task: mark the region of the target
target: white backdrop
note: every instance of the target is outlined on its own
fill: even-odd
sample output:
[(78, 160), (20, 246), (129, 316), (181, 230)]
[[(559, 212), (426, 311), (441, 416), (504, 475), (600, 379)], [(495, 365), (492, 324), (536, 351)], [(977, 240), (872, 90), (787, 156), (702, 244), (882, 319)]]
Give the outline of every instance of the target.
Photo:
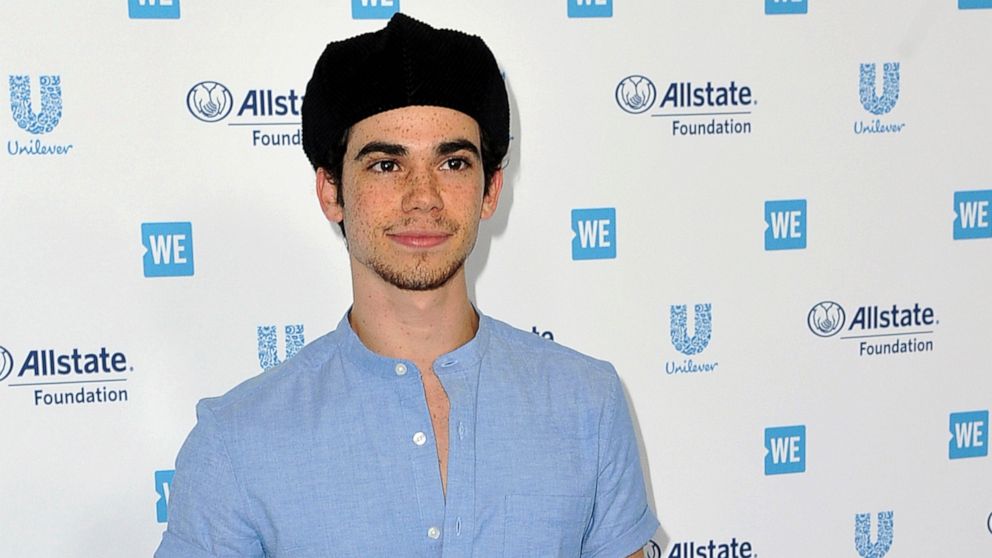
[[(470, 268), (472, 296), (486, 313), (614, 363), (625, 383), (640, 432), (651, 500), (663, 525), (646, 554), (671, 558), (738, 556), (782, 557), (987, 556), (992, 552), (992, 470), (988, 452), (988, 410), (992, 408), (990, 167), (992, 8), (987, 0), (849, 0), (670, 0), (552, 0), (454, 1), (402, 0), (401, 10), (426, 22), (482, 35), (497, 55), (511, 93), (514, 137), (502, 207), (483, 231)], [(238, 114), (251, 90), (259, 97), (301, 95), (324, 43), (381, 27), (390, 4), (362, 9), (362, 0), (263, 2), (118, 0), (103, 2), (16, 2), (5, 6), (0, 31), (0, 410), (5, 427), (0, 462), (0, 557), (149, 557), (160, 540), (174, 455), (193, 424), (196, 400), (223, 393), (270, 362), (259, 327), (275, 327), (278, 359), (286, 358), (286, 325), (310, 341), (333, 327), (350, 304), (350, 283), (343, 241), (321, 214), (313, 192), (313, 173), (297, 144), (298, 114)], [(750, 103), (681, 105), (667, 95), (672, 87), (730, 87), (750, 89)], [(766, 245), (766, 202), (803, 200), (785, 238)], [(186, 102), (192, 88), (220, 83), (230, 92), (228, 115), (217, 103), (197, 114)], [(181, 261), (144, 267), (147, 236), (167, 233)], [(921, 308), (898, 327), (861, 327), (858, 311)], [(678, 131), (731, 119), (748, 133), (684, 135)], [(573, 230), (602, 225), (605, 245), (573, 247)], [(865, 355), (860, 344), (893, 346), (913, 339), (916, 352)], [(870, 88), (861, 92), (862, 64), (876, 72)], [(265, 135), (290, 138), (290, 145), (257, 145)], [(64, 402), (82, 389), (93, 402)], [(899, 132), (863, 133), (865, 128), (898, 128)], [(188, 222), (187, 229), (150, 225)]]

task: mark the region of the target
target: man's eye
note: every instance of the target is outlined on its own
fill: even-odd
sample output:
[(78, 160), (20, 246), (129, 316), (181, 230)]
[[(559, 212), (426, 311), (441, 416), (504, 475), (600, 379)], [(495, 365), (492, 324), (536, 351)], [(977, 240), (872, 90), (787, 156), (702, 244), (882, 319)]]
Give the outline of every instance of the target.
[(462, 158), (453, 158), (445, 161), (444, 168), (448, 170), (453, 170), (455, 171), (468, 169), (470, 165), (468, 161)]
[(387, 160), (379, 161), (371, 165), (370, 170), (377, 172), (385, 172), (383, 173), (393, 172), (397, 169), (397, 165), (395, 161)]

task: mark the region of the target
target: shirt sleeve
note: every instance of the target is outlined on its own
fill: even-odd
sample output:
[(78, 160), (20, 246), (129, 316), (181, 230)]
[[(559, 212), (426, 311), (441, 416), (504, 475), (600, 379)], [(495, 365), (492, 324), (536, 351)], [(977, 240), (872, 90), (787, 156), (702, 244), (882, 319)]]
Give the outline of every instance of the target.
[(637, 442), (623, 389), (618, 377), (613, 370), (611, 392), (604, 410), (599, 439), (599, 471), (592, 519), (586, 531), (583, 543), (582, 558), (611, 558), (626, 557), (646, 544), (660, 525), (648, 506)]
[(212, 411), (201, 401), (197, 408), (197, 423), (180, 450), (176, 463), (176, 472), (172, 482), (169, 501), (169, 521), (161, 543), (154, 558), (262, 558), (264, 554), (260, 541), (250, 519), (249, 504), (246, 493), (238, 480), (217, 419)]

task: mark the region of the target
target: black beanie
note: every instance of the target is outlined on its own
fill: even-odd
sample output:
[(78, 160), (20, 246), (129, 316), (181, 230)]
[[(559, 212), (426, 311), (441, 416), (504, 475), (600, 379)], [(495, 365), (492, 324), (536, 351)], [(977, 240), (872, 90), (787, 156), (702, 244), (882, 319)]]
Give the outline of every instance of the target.
[(501, 152), (497, 154), (502, 160), (509, 142), (509, 105), (505, 84), (493, 54), (480, 37), (452, 30), (438, 29), (397, 12), (383, 29), (328, 44), (317, 62), (307, 87), (302, 108), (302, 140), (305, 153), (316, 169), (328, 155), (331, 144), (340, 141), (346, 129), (371, 115), (406, 106), (436, 106), (450, 108), (471, 116)]

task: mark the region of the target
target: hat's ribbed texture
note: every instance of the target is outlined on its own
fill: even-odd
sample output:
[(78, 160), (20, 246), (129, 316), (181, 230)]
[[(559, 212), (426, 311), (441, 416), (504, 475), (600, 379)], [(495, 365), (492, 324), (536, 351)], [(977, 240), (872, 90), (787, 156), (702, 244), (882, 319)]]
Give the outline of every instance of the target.
[(384, 29), (328, 44), (318, 61), (307, 87), (302, 108), (302, 137), (304, 150), (314, 167), (327, 156), (330, 143), (339, 141), (346, 129), (358, 122), (377, 113), (408, 106), (438, 106), (454, 109), (473, 117), (496, 145), (506, 145), (509, 139), (509, 105), (505, 86), (495, 58), (481, 38), (453, 30), (437, 29), (397, 12)]

